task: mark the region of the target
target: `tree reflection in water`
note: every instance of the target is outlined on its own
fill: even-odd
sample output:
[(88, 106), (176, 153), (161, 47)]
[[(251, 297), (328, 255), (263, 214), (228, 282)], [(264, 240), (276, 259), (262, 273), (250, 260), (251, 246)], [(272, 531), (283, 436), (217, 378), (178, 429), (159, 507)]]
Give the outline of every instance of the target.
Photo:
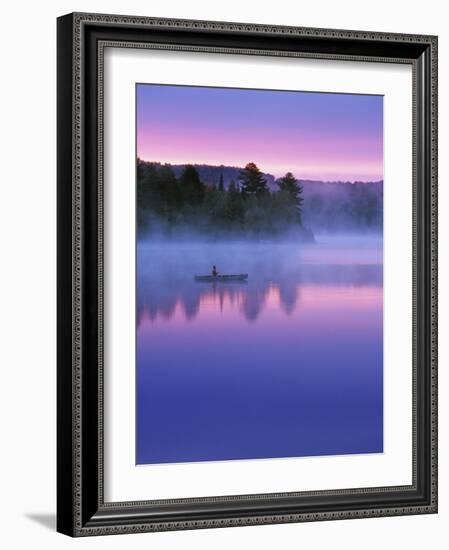
[(382, 266), (377, 264), (331, 265), (309, 265), (305, 264), (295, 271), (283, 274), (275, 269), (268, 275), (261, 270), (249, 274), (248, 282), (237, 281), (221, 282), (196, 282), (189, 273), (182, 277), (179, 272), (165, 272), (162, 283), (158, 273), (149, 273), (144, 277), (140, 277), (138, 283), (137, 317), (138, 327), (143, 318), (153, 321), (159, 318), (169, 320), (180, 310), (186, 319), (193, 320), (198, 314), (202, 307), (216, 307), (223, 311), (229, 309), (236, 310), (249, 322), (255, 321), (269, 304), (270, 298), (277, 300), (283, 312), (288, 315), (294, 312), (300, 303), (301, 285), (339, 286), (344, 287), (382, 287)]

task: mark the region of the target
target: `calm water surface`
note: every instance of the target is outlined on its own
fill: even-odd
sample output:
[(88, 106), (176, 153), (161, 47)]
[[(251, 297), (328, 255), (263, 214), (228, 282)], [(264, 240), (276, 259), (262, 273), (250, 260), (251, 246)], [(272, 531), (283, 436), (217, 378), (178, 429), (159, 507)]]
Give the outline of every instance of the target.
[[(192, 244), (140, 241), (137, 250), (137, 464), (383, 452), (383, 326), (382, 240), (374, 238), (321, 238), (315, 246), (303, 247), (290, 243), (248, 243)], [(221, 273), (249, 273), (248, 282), (211, 283), (194, 281), (194, 274), (209, 274), (213, 263)]]

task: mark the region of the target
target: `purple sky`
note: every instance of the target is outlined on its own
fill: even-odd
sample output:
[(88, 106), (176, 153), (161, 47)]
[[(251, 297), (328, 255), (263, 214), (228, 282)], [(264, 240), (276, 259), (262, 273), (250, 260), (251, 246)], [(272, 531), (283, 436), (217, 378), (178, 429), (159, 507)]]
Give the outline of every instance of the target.
[(218, 88), (137, 84), (137, 155), (144, 160), (182, 164), (186, 163), (237, 166), (241, 167), (250, 162), (255, 162), (261, 170), (280, 177), (290, 170), (297, 178), (304, 179), (366, 181), (383, 179), (383, 97), (379, 96)]

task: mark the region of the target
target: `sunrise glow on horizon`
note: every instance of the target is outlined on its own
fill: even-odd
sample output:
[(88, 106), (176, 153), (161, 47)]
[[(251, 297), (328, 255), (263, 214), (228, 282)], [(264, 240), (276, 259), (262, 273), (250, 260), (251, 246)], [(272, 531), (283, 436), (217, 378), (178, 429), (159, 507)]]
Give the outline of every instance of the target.
[(375, 181), (383, 179), (383, 96), (222, 88), (144, 84), (137, 84), (137, 154), (142, 160), (174, 164), (201, 164), (243, 167), (249, 162), (255, 162), (262, 171), (280, 177), (290, 170), (297, 178), (329, 181)]

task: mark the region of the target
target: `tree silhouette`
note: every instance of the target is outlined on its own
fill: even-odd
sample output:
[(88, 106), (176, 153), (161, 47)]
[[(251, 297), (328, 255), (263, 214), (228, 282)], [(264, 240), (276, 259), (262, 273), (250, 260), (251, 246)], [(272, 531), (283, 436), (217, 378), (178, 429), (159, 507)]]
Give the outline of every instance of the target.
[[(197, 167), (185, 164), (177, 174), (171, 165), (154, 162), (147, 162), (137, 159), (136, 173), (137, 179), (137, 201), (138, 229), (140, 234), (161, 233), (174, 237), (181, 234), (186, 229), (207, 233), (209, 237), (226, 235), (271, 236), (279, 235), (295, 227), (305, 235), (305, 230), (301, 227), (301, 187), (290, 172), (278, 182), (279, 190), (271, 193), (264, 176), (254, 163), (249, 163), (241, 172), (238, 182), (230, 180), (227, 190), (224, 184), (225, 175), (221, 171), (218, 187), (212, 183), (206, 186), (201, 179)], [(371, 201), (360, 202), (364, 216), (369, 217), (372, 208)]]
[(302, 195), (303, 189), (294, 176), (291, 172), (287, 172), (285, 176), (278, 181), (278, 184), (280, 191), (286, 193), (290, 198), (292, 203), (295, 207), (298, 218), (299, 223), (301, 223), (301, 219), (303, 199), (301, 195)]
[(269, 192), (266, 180), (261, 172), (255, 163), (251, 162), (250, 161), (240, 173), (239, 178), (238, 178), (241, 184), (241, 191), (244, 196), (251, 196), (260, 197)]
[(194, 205), (198, 205), (203, 202), (205, 194), (205, 186), (201, 181), (198, 173), (195, 167), (191, 165), (186, 165), (180, 179), (180, 187), (183, 198), (186, 204)]

